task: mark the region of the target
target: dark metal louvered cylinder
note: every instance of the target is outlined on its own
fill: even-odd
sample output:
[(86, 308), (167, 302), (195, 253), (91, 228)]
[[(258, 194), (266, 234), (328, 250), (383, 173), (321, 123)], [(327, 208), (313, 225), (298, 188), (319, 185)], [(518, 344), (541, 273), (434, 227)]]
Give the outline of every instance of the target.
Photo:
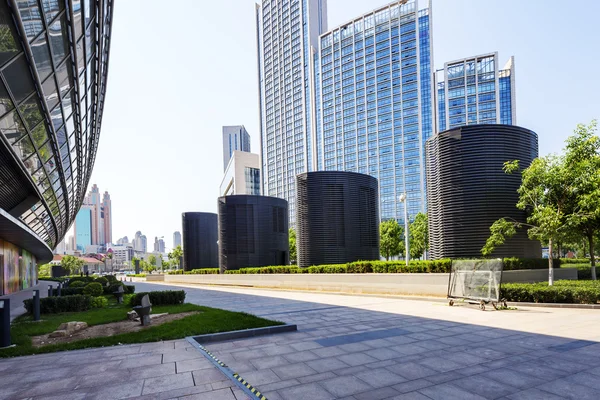
[(218, 198), (219, 265), (222, 273), (227, 270), (234, 270), (247, 267), (254, 267), (284, 265), (289, 265), (289, 239), (288, 204), (286, 200), (274, 197), (250, 195), (232, 195)]
[[(538, 156), (538, 138), (535, 132), (521, 127), (510, 125), (483, 125), (466, 126), (441, 132), (427, 141), (426, 146), (428, 216), (430, 241), (430, 255), (432, 259), (447, 258), (463, 258), (482, 257), (481, 250), (490, 234), (490, 226), (497, 220), (503, 217), (526, 222), (526, 212), (516, 208), (519, 196), (517, 191), (521, 183), (521, 172)], [(516, 235), (497, 248), (492, 257), (511, 257), (536, 258), (541, 256), (540, 242), (528, 240), (526, 228), (518, 229)], [(504, 162), (519, 159), (519, 171), (512, 174), (506, 174), (503, 170)]]
[(182, 231), (183, 253), (183, 266), (185, 271), (204, 268), (218, 268), (218, 219), (217, 214), (213, 213), (197, 212), (187, 212), (182, 214)]
[(361, 260), (379, 260), (379, 239), (378, 180), (371, 176), (352, 172), (332, 171), (321, 171), (299, 174), (296, 179), (296, 217), (298, 264), (301, 268), (314, 265), (346, 263)]

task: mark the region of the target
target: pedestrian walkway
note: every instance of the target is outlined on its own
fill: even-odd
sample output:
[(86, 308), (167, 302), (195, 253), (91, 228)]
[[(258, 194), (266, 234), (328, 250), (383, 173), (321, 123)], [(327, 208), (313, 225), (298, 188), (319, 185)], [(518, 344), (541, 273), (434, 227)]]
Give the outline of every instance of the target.
[(33, 290), (40, 290), (40, 297), (42, 298), (47, 297), (48, 291), (48, 286), (51, 285), (56, 288), (59, 283), (50, 281), (39, 281), (38, 285), (32, 287), (18, 292), (3, 296), (0, 296), (0, 299), (10, 299), (11, 315), (11, 322), (16, 318), (26, 312), (23, 303), (24, 300), (33, 298)]
[[(185, 287), (188, 302), (250, 313), (298, 325), (298, 332), (251, 338), (204, 345), (210, 352), (270, 400), (369, 399), (461, 399), (600, 399), (600, 314), (597, 310), (525, 308), (514, 311), (483, 311), (467, 306), (450, 307), (441, 303), (388, 298), (230, 288), (198, 287)], [(250, 398), (186, 340), (65, 352), (4, 360), (0, 360), (1, 383), (0, 398), (67, 399), (213, 399), (238, 400)], [(136, 291), (181, 289), (181, 285), (175, 286), (136, 282)]]

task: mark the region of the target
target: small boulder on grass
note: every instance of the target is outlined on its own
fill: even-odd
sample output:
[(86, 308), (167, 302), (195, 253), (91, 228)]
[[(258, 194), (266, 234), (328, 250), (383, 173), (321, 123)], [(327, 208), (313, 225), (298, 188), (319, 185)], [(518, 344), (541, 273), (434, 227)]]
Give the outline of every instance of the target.
[(70, 335), (76, 332), (88, 328), (88, 324), (85, 322), (81, 322), (73, 321), (71, 322), (63, 323), (59, 326), (57, 330), (48, 335), (52, 338), (59, 337), (65, 337)]

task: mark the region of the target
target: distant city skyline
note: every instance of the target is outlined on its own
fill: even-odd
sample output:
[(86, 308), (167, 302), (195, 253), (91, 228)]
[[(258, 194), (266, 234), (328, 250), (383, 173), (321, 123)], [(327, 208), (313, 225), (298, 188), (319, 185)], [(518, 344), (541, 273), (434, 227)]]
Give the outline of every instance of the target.
[[(115, 13), (112, 33), (120, 38), (111, 47), (110, 83), (102, 125), (102, 132), (92, 180), (101, 187), (110, 187), (110, 194), (120, 202), (112, 214), (114, 236), (118, 238), (141, 230), (149, 238), (164, 236), (169, 243), (173, 232), (181, 229), (181, 211), (216, 212), (219, 187), (222, 177), (222, 125), (243, 123), (251, 137), (251, 147), (256, 152), (260, 149), (257, 75), (255, 2), (226, 1), (210, 3), (183, 0), (175, 9), (148, 6), (152, 3), (132, 0), (119, 5), (119, 12)], [(502, 64), (511, 55), (515, 56), (517, 88), (516, 92), (517, 124), (539, 133), (540, 155), (561, 151), (577, 123), (600, 117), (600, 80), (590, 78), (588, 65), (600, 62), (600, 53), (590, 51), (600, 39), (595, 18), (600, 12), (600, 2), (576, 1), (568, 7), (551, 7), (539, 0), (523, 2), (456, 0), (451, 2), (434, 0), (432, 6), (433, 45), (435, 55), (431, 69), (442, 69), (444, 62), (497, 51)], [(376, 8), (386, 5), (390, 1), (328, 0), (328, 26), (334, 27)], [(178, 57), (194, 45), (194, 38), (218, 34), (218, 39), (207, 43), (203, 54), (190, 54), (186, 62), (178, 64), (175, 73), (172, 65), (157, 63), (140, 70), (138, 61), (153, 53), (157, 43), (166, 46), (166, 57)], [(242, 63), (203, 63), (204, 54), (222, 54), (224, 48), (235, 54)], [(164, 21), (166, 31), (178, 30), (180, 41), (169, 41), (163, 32), (151, 29), (155, 20)], [(161, 115), (185, 115), (191, 118), (131, 118), (131, 115), (147, 115), (149, 110), (158, 109)], [(585, 53), (586, 63), (556, 63), (556, 47), (561, 49), (560, 59), (578, 59)], [(213, 15), (228, 15), (227, 21), (216, 21)], [(138, 32), (146, 32), (147, 40), (140, 42)], [(158, 77), (165, 78), (155, 85), (147, 85)], [(135, 18), (143, 8), (146, 18)], [(161, 162), (144, 162), (149, 158), (158, 158)], [(134, 173), (134, 179), (125, 178), (124, 173)], [(419, 1), (420, 8), (427, 7), (427, 2)], [(177, 11), (182, 8), (188, 10), (184, 15)]]

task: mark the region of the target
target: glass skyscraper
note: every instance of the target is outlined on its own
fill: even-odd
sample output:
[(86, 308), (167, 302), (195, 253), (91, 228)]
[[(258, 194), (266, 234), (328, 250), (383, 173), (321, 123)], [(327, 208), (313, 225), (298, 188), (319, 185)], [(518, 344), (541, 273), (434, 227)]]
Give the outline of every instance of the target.
[(498, 70), (498, 53), (491, 53), (483, 55), (445, 63), (443, 69), (436, 71), (437, 88), (438, 130), (442, 131), (465, 125), (476, 124), (505, 124), (516, 125), (514, 57), (510, 58), (502, 70)]
[(317, 141), (320, 145), (317, 152), (319, 169), (349, 171), (369, 174), (379, 179), (381, 219), (404, 220), (404, 204), (397, 199), (403, 193), (407, 194), (409, 219), (417, 213), (425, 210), (425, 186), (424, 145), (432, 133), (432, 54), (429, 9), (418, 10), (417, 1), (399, 1), (373, 11), (340, 26), (321, 36), (317, 63)]
[(314, 59), (314, 53), (318, 47), (319, 35), (326, 30), (326, 0), (264, 0), (256, 6), (260, 109), (261, 151), (263, 178), (263, 194), (283, 198), (289, 201), (290, 222), (295, 220), (295, 178), (297, 174), (315, 169), (313, 153), (316, 145), (314, 141)]

